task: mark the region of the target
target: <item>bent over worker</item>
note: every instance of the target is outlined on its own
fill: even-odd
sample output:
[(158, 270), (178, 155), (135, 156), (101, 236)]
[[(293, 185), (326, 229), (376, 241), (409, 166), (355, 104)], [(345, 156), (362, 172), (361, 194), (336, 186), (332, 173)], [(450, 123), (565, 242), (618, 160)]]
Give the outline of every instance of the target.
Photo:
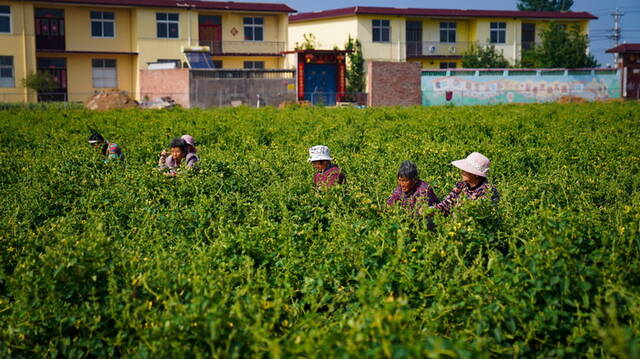
[(104, 162), (108, 162), (111, 160), (124, 160), (124, 155), (122, 150), (118, 144), (107, 141), (105, 139), (101, 134), (95, 132), (88, 138), (88, 143), (94, 148), (100, 151), (101, 154), (105, 157)]

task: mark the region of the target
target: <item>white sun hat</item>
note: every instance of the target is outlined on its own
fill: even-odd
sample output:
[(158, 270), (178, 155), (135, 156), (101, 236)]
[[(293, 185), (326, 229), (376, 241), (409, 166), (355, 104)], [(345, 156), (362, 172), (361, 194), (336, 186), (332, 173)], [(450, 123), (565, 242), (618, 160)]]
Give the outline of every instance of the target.
[(489, 170), (490, 160), (479, 152), (474, 152), (465, 158), (465, 159), (453, 161), (451, 164), (456, 167), (466, 172), (486, 178)]
[(309, 148), (309, 156), (308, 160), (309, 162), (326, 160), (330, 161), (334, 160), (331, 157), (329, 148), (326, 146), (322, 145), (319, 145)]

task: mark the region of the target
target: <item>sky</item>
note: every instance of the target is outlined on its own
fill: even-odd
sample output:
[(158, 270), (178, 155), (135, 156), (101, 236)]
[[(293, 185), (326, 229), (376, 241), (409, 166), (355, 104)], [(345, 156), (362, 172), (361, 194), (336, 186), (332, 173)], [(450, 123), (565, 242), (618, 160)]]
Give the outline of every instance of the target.
[[(622, 42), (634, 43), (640, 43), (640, 0), (574, 0), (573, 11), (587, 11), (600, 18), (590, 22), (591, 53), (595, 56), (601, 65), (611, 64), (613, 60), (612, 54), (606, 54), (605, 50), (614, 46), (613, 40), (607, 38), (613, 27), (613, 18), (611, 14), (617, 7), (626, 14), (621, 18), (622, 32)], [(300, 13), (354, 6), (376, 6), (410, 8), (434, 8), (467, 9), (510, 10), (516, 10), (517, 0), (449, 0), (445, 2), (410, 0), (356, 0), (352, 1), (338, 0), (324, 0), (320, 1), (306, 0), (264, 0), (264, 2), (278, 2), (285, 3)]]

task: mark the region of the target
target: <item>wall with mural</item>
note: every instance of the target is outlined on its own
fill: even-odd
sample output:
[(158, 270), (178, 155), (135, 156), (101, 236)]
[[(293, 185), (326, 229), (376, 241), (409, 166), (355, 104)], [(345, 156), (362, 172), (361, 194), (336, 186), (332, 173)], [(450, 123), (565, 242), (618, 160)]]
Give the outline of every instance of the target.
[(422, 95), (422, 104), (427, 106), (448, 104), (465, 105), (504, 103), (531, 103), (555, 101), (565, 96), (570, 96), (583, 98), (589, 101), (609, 99), (621, 97), (621, 76), (619, 70), (609, 69), (562, 70), (555, 69), (545, 70), (490, 70), (483, 70), (423, 71), (421, 83)]

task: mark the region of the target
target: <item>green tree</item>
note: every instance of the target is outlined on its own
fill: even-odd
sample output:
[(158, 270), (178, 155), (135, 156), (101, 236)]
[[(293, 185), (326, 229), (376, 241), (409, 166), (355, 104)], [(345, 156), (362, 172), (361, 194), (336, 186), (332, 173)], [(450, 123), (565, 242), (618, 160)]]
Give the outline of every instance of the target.
[(364, 91), (364, 61), (361, 44), (358, 39), (354, 39), (349, 35), (347, 43), (345, 45), (345, 50), (347, 50), (348, 65), (346, 78), (347, 80), (347, 92), (351, 93), (351, 94)]
[(483, 46), (473, 45), (463, 54), (462, 61), (462, 66), (465, 68), (505, 68), (509, 67), (509, 63), (504, 56), (502, 51), (497, 50), (494, 45)]
[(531, 50), (523, 51), (521, 63), (521, 67), (544, 68), (584, 68), (597, 67), (598, 63), (596, 59), (587, 52), (588, 44), (588, 39), (586, 35), (582, 35), (578, 26), (575, 25), (568, 29), (563, 25), (555, 23), (551, 23), (548, 28), (542, 31), (541, 35), (542, 43)]
[(522, 11), (569, 11), (573, 4), (573, 0), (518, 0), (517, 8)]
[(294, 49), (297, 50), (313, 50), (315, 49), (317, 44), (316, 37), (311, 33), (307, 33), (309, 34), (303, 34), (304, 41), (301, 43), (296, 42), (295, 45)]
[(22, 85), (27, 88), (39, 92), (50, 92), (57, 88), (58, 85), (53, 76), (53, 75), (46, 71), (44, 72), (32, 72), (28, 73), (26, 77), (22, 79)]

